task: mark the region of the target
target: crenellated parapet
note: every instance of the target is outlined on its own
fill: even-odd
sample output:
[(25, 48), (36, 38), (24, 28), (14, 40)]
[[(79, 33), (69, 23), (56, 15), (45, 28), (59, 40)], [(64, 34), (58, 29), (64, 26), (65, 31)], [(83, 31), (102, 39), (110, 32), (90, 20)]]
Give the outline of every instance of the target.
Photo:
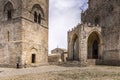
[(80, 58), (76, 60), (79, 60), (81, 65), (88, 65), (92, 63), (93, 64), (99, 64), (116, 65), (120, 65), (120, 56), (119, 58), (120, 52), (120, 15), (120, 0), (89, 0), (88, 4), (89, 4), (88, 8), (86, 11), (82, 11), (81, 16), (81, 23), (80, 23), (76, 26), (70, 30), (68, 32), (68, 59), (72, 60), (73, 61), (77, 59), (75, 58)]
[(79, 29), (85, 27), (101, 27), (99, 24), (95, 25), (96, 24), (86, 23), (82, 24), (84, 23), (79, 24), (81, 23), (78, 24), (78, 25), (68, 31), (68, 33), (73, 33)]
[(76, 49), (78, 49), (79, 47), (78, 54), (75, 55), (77, 55), (76, 58), (78, 55), (80, 62), (81, 66), (83, 66), (87, 65), (87, 59), (86, 61), (87, 57), (86, 54), (87, 56), (86, 52), (87, 54), (87, 43), (89, 36), (93, 33), (97, 33), (101, 38), (101, 27), (99, 25), (95, 25), (90, 23), (83, 23), (85, 24), (81, 23), (82, 24), (79, 24), (75, 27), (72, 29), (68, 31), (68, 57), (71, 61), (74, 53), (74, 48), (73, 50), (74, 45), (74, 41), (75, 43), (77, 37), (78, 42), (76, 43), (80, 46)]

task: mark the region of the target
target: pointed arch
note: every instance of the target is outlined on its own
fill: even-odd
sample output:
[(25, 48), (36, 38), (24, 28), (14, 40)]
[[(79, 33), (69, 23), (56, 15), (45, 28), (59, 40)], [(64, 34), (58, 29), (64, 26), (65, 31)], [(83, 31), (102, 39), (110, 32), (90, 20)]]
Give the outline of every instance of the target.
[(35, 8), (39, 10), (40, 10), (42, 16), (44, 17), (44, 11), (42, 7), (38, 4), (34, 4), (32, 8), (32, 12)]
[(34, 22), (37, 22), (37, 12), (35, 10), (34, 15)]
[(7, 20), (11, 20), (13, 15), (13, 10), (14, 10), (12, 2), (8, 1), (4, 6), (4, 12), (6, 15)]
[(38, 23), (41, 24), (41, 14), (39, 14), (38, 17)]
[(40, 24), (41, 24), (42, 20), (43, 18), (44, 20), (44, 12), (42, 8), (39, 4), (34, 4), (32, 8), (32, 12), (34, 12), (34, 22)]
[(98, 59), (100, 54), (99, 51), (100, 51), (99, 44), (101, 44), (101, 37), (99, 33), (97, 31), (93, 31), (92, 34), (91, 32), (87, 40), (87, 48), (88, 46), (87, 53), (88, 51), (87, 55), (88, 53), (87, 58), (90, 59)]
[(72, 48), (73, 60), (74, 60), (78, 61), (79, 59), (79, 36), (78, 38), (77, 34), (74, 34), (72, 38)]
[(33, 47), (33, 49), (32, 47), (30, 51), (31, 57), (30, 56), (31, 60), (31, 64), (32, 62), (33, 64), (37, 62), (37, 58), (38, 50), (37, 49)]

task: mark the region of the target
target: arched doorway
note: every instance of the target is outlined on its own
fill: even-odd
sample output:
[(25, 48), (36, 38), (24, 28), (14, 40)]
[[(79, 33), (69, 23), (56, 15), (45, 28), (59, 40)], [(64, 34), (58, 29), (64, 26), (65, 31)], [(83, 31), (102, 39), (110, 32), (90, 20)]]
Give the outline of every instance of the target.
[(26, 58), (25, 63), (30, 65), (33, 64), (37, 64), (38, 62), (38, 50), (37, 49), (33, 47), (34, 48), (30, 48), (29, 53), (30, 54), (26, 54)]
[(93, 44), (92, 45), (92, 50), (93, 48), (92, 53), (92, 58), (94, 59), (98, 59), (98, 45), (99, 45), (97, 40), (94, 40)]
[(78, 61), (79, 59), (79, 40), (77, 35), (75, 33), (73, 40), (73, 60), (74, 60)]
[(98, 59), (99, 57), (99, 50), (100, 38), (99, 34), (97, 32), (93, 32), (89, 35), (88, 40), (88, 44), (87, 42), (88, 46), (87, 45), (88, 49), (88, 53), (87, 58), (90, 59)]

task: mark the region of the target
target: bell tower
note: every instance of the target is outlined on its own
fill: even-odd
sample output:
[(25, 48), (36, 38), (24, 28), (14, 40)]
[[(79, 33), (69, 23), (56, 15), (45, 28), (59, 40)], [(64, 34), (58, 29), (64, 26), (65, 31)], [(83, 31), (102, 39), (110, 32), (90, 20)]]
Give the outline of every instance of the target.
[(0, 0), (0, 6), (1, 4), (0, 13), (0, 51), (0, 66), (10, 67), (14, 67), (18, 66), (20, 67), (24, 67), (24, 65), (31, 66), (37, 66), (42, 65), (47, 63), (48, 45), (48, 2), (50, 1), (46, 0)]
[(42, 65), (47, 63), (48, 61), (47, 62), (48, 48), (48, 0), (22, 0), (22, 17), (21, 15), (22, 21), (22, 50), (23, 48), (22, 53), (23, 53), (22, 56), (22, 64), (27, 64), (28, 66), (31, 65)]

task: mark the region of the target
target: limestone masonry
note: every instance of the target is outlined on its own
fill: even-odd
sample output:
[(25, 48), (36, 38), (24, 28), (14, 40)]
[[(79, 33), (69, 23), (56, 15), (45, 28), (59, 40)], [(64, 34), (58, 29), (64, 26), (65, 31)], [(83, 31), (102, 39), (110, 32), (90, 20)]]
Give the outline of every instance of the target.
[(114, 65), (120, 65), (120, 0), (89, 0), (88, 3), (88, 9), (84, 12), (81, 13), (82, 23), (77, 25), (78, 26), (72, 29), (73, 30), (68, 31), (68, 60), (71, 61), (80, 61), (80, 64), (83, 65), (99, 64)]
[(14, 67), (35, 66), (44, 65), (42, 64), (47, 64), (48, 52), (48, 0), (0, 0), (0, 40), (0, 66), (10, 67)]

